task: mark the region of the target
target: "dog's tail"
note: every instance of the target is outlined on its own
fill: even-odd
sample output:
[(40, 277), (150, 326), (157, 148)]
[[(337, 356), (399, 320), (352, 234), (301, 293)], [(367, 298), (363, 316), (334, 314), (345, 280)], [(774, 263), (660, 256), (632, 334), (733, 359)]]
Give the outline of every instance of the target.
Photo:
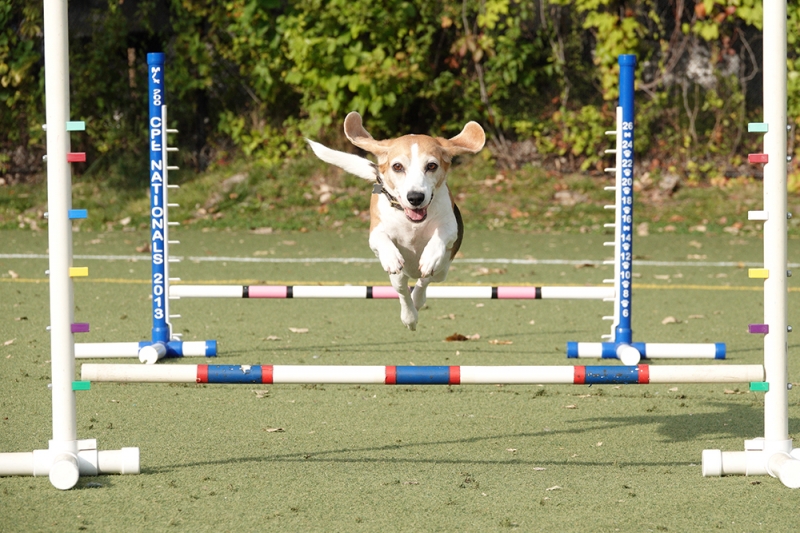
[(348, 172), (356, 176), (373, 182), (377, 180), (378, 172), (377, 166), (367, 159), (356, 155), (330, 149), (319, 143), (306, 139), (316, 156), (321, 160), (339, 167)]

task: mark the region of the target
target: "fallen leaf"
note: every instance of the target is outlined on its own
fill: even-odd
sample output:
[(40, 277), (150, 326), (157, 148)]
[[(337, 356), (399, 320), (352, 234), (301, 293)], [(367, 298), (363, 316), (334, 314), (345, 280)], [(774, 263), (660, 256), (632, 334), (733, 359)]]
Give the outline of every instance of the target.
[(498, 345), (510, 345), (514, 343), (512, 342), (514, 341), (493, 339), (489, 341), (488, 340), (489, 344)]
[(307, 328), (295, 328), (292, 327), (288, 328), (291, 332), (296, 333), (302, 334), (303, 333), (308, 333), (309, 329)]
[(671, 392), (677, 392), (679, 390), (678, 387), (673, 387), (668, 390)]
[(480, 267), (470, 274), (474, 277), (477, 276), (482, 276), (496, 274), (504, 274), (508, 271), (503, 268), (495, 268), (491, 269), (484, 267)]
[(530, 325), (534, 325), (535, 324), (535, 320), (530, 320), (529, 323)]
[(16, 341), (16, 338), (10, 340), (8, 340), (4, 342), (4, 346), (8, 346), (12, 344)]
[(450, 314), (444, 315), (435, 318), (439, 320), (444, 319), (446, 319), (455, 320), (456, 318), (455, 314), (451, 313)]
[(445, 338), (445, 341), (450, 342), (463, 341), (467, 341), (468, 339), (466, 336), (459, 333), (455, 333)]
[(28, 317), (24, 316), (20, 316), (22, 317), (17, 317), (16, 316), (15, 321), (21, 321), (28, 320)]
[(603, 445), (603, 442), (596, 442), (598, 443), (594, 446), (599, 447)]
[(544, 490), (551, 491), (560, 490), (563, 488), (560, 486), (557, 485), (550, 487)]
[(254, 392), (257, 398), (261, 398), (268, 397), (269, 391), (270, 390), (254, 390), (251, 392)]
[(268, 432), (272, 433), (275, 432), (282, 432), (286, 431), (282, 428), (265, 428), (265, 431)]
[(572, 404), (564, 406), (565, 409), (577, 409), (577, 406), (575, 404)]
[(151, 251), (149, 242), (146, 244), (142, 245), (135, 248), (136, 251), (140, 253), (144, 253), (149, 252)]
[(694, 314), (688, 316), (688, 319), (701, 319), (705, 318), (705, 316), (701, 314)]
[(577, 264), (574, 267), (575, 269), (592, 268), (596, 267), (596, 264), (591, 262), (585, 262)]
[(670, 275), (655, 275), (653, 276), (655, 279), (662, 280), (668, 280), (670, 279)]
[(480, 334), (476, 334), (466, 336), (468, 340), (478, 340), (481, 338)]
[(408, 480), (403, 482), (403, 485), (419, 485), (419, 482), (416, 480)]
[(18, 273), (12, 270), (8, 270), (8, 273), (12, 279), (18, 279), (19, 277)]
[(517, 452), (517, 449), (515, 448), (509, 448), (505, 451), (512, 453), (512, 454)]
[(263, 340), (272, 341), (277, 341), (281, 340), (281, 338), (277, 336), (271, 335), (267, 337)]
[(673, 324), (680, 322), (674, 317), (672, 316), (667, 316), (661, 321), (662, 325)]
[(544, 471), (547, 469), (544, 467), (533, 467), (533, 470), (536, 471)]

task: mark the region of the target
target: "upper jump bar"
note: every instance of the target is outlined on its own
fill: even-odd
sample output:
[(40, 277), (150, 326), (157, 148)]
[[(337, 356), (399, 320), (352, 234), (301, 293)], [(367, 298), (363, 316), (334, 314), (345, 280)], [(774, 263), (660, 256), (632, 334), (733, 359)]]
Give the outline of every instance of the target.
[(82, 364), (81, 381), (112, 382), (251, 384), (404, 384), (408, 385), (509, 384), (619, 384), (678, 383), (743, 383), (764, 381), (765, 373), (762, 365), (698, 365), (654, 366), (645, 364), (634, 366), (338, 366), (294, 365), (150, 365), (126, 364)]
[[(308, 285), (281, 286), (200, 285), (180, 285), (170, 285), (170, 297), (177, 298), (215, 297), (220, 298), (258, 298), (275, 299), (298, 298), (336, 298), (395, 299), (399, 297), (397, 293), (391, 286), (330, 286)], [(615, 297), (615, 288), (608, 286), (575, 286), (553, 287), (513, 286), (430, 286), (427, 290), (427, 298), (454, 299), (458, 298), (471, 299), (592, 299), (599, 300)]]

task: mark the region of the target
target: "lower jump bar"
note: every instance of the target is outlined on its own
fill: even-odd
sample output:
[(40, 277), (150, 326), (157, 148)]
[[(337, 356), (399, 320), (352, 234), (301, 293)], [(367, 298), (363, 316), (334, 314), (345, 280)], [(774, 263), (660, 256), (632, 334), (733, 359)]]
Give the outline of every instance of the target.
[[(170, 298), (241, 298), (264, 299), (310, 298), (397, 299), (399, 294), (390, 286), (329, 286), (307, 285), (272, 286), (207, 285), (170, 285)], [(427, 289), (427, 298), (454, 299), (458, 298), (471, 299), (591, 299), (600, 300), (615, 297), (614, 287), (596, 286), (536, 287), (530, 286), (432, 286)]]
[(405, 385), (512, 384), (637, 384), (660, 383), (743, 383), (764, 381), (765, 375), (763, 365), (701, 365), (653, 366), (649, 365), (625, 366), (328, 366), (284, 365), (165, 365), (101, 364), (82, 364), (80, 380), (98, 382), (189, 383), (268, 384), (390, 384)]

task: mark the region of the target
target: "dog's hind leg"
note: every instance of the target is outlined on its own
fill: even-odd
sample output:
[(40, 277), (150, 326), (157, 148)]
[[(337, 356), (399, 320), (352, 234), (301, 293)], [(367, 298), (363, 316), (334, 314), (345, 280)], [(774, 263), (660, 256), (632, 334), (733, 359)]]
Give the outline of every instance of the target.
[(395, 291), (399, 294), (399, 298), (401, 309), (401, 320), (410, 330), (415, 331), (418, 320), (418, 314), (411, 296), (408, 284), (408, 278), (403, 272), (395, 274), (390, 274), (390, 280)]
[(431, 277), (427, 277), (418, 279), (411, 293), (411, 298), (413, 302), (415, 309), (419, 310), (425, 305), (426, 301), (426, 294), (427, 286), (433, 281)]

